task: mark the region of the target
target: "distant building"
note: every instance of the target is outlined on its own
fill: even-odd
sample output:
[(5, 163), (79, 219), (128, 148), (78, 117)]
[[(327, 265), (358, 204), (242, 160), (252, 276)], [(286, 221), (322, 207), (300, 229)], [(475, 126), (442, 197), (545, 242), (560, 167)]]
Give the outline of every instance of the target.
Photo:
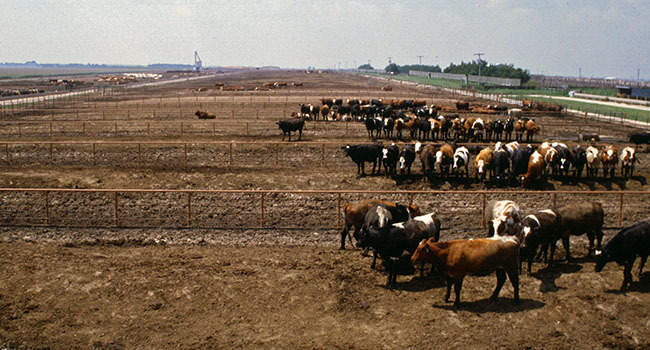
[(650, 88), (642, 88), (618, 85), (616, 88), (618, 91), (618, 96), (639, 99), (650, 99)]

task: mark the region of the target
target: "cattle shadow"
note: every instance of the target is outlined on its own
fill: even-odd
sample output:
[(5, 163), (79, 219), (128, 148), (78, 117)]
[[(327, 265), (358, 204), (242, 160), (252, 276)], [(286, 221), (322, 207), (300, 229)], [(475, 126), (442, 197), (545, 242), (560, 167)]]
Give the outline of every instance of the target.
[(455, 309), (453, 305), (453, 295), (448, 304), (434, 304), (433, 307), (439, 309), (456, 312), (459, 311), (465, 311), (477, 314), (494, 313), (500, 314), (513, 313), (543, 308), (546, 304), (540, 301), (529, 299), (520, 299), (519, 301), (515, 301), (510, 297), (501, 297), (496, 300), (493, 300), (489, 298), (475, 301), (461, 301), (459, 308)]
[(628, 179), (631, 180), (637, 181), (641, 184), (639, 185), (645, 186), (647, 182), (645, 177), (643, 176), (633, 176)]
[[(441, 288), (446, 286), (446, 282), (442, 278), (438, 277), (429, 276), (421, 277), (417, 271), (417, 274), (408, 281), (399, 281), (393, 285), (392, 289), (395, 290), (411, 292), (424, 292), (433, 289)], [(385, 289), (389, 289), (383, 284), (377, 286)]]
[(530, 276), (535, 278), (541, 281), (540, 290), (541, 293), (556, 292), (562, 289), (566, 289), (566, 288), (557, 286), (555, 282), (562, 274), (566, 274), (578, 272), (582, 269), (582, 265), (577, 264), (574, 262), (571, 263), (558, 265), (557, 263), (549, 268), (548, 266), (538, 270), (530, 275)]
[[(624, 292), (618, 288), (614, 289), (609, 289), (604, 292), (614, 294), (620, 294), (624, 295), (628, 292), (650, 293), (650, 272), (643, 272), (637, 281), (637, 274), (633, 273), (632, 281), (629, 285), (627, 290)], [(620, 277), (622, 282), (623, 267), (621, 267)]]

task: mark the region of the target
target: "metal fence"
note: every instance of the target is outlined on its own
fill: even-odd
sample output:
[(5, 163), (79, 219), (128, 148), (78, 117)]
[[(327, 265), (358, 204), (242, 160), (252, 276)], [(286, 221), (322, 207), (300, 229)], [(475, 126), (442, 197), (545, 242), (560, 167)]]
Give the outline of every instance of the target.
[(418, 204), (424, 212), (434, 212), (443, 222), (443, 228), (456, 230), (460, 227), (475, 229), (485, 228), (484, 216), (487, 202), (494, 199), (512, 199), (519, 203), (523, 212), (531, 212), (557, 206), (573, 200), (593, 200), (602, 202), (606, 213), (606, 227), (619, 229), (625, 221), (625, 214), (633, 220), (646, 217), (648, 210), (647, 200), (650, 193), (643, 191), (442, 191), (279, 190), (206, 190), (126, 189), (68, 189), (46, 188), (0, 188), (0, 200), (3, 209), (0, 213), (0, 225), (7, 226), (105, 227), (164, 227), (217, 228), (230, 229), (253, 228), (340, 229), (342, 224), (342, 211), (344, 203), (380, 196), (384, 199)]
[(483, 83), (506, 86), (521, 86), (521, 79), (504, 78), (484, 76), (480, 76), (460, 74), (443, 73), (429, 72), (410, 70), (408, 74), (411, 76), (415, 76), (428, 78), (433, 79), (441, 79), (456, 80)]

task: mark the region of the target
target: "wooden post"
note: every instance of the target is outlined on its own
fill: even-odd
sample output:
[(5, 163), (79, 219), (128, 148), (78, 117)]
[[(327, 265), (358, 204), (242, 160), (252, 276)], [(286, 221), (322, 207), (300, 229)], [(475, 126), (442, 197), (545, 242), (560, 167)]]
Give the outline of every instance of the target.
[(246, 136), (249, 136), (249, 124), (247, 121), (246, 126)]
[(261, 192), (261, 201), (260, 224), (260, 228), (264, 228), (264, 199), (265, 193), (263, 192)]
[(82, 134), (85, 135), (86, 133), (86, 126), (85, 121), (83, 124), (82, 122), (82, 127), (83, 129)]
[(150, 122), (148, 122), (147, 125), (147, 136), (150, 136)]
[(46, 226), (49, 226), (50, 224), (49, 204), (49, 191), (45, 191), (45, 222)]
[(324, 164), (324, 152), (325, 144), (323, 144), (325, 143), (321, 144), (321, 166), (325, 165)]
[(93, 165), (96, 165), (96, 144), (94, 143), (92, 144), (93, 152)]
[(118, 215), (118, 192), (115, 192), (114, 195), (114, 226), (118, 227), (119, 226)]
[(182, 137), (184, 133), (183, 123), (182, 121), (180, 124), (180, 131)]
[(188, 202), (187, 209), (187, 227), (191, 227), (191, 192), (187, 192), (187, 198)]
[(233, 144), (232, 141), (229, 145), (229, 165), (232, 165), (233, 163), (233, 154), (232, 150), (233, 148)]
[(213, 137), (216, 137), (216, 122), (214, 122), (212, 123), (213, 127)]
[(141, 165), (141, 145), (142, 144), (138, 143), (138, 164)]
[(184, 165), (186, 171), (187, 169), (187, 143), (185, 143), (184, 146)]
[(114, 123), (115, 133), (117, 136), (118, 132), (117, 122)]
[(52, 130), (53, 128), (52, 126), (52, 122), (50, 122), (49, 125), (49, 135), (51, 138), (52, 134)]
[(276, 142), (275, 147), (275, 164), (277, 167), (278, 163), (278, 157), (279, 149), (278, 151), (279, 146)]
[(22, 124), (18, 123), (18, 134), (20, 137), (22, 133), (21, 130), (21, 125)]
[(5, 147), (6, 159), (6, 163), (9, 164), (9, 154), (8, 143), (5, 143)]
[(553, 208), (556, 208), (557, 206), (557, 193), (553, 193)]
[(53, 145), (51, 142), (49, 145), (49, 153), (50, 165), (53, 161)]

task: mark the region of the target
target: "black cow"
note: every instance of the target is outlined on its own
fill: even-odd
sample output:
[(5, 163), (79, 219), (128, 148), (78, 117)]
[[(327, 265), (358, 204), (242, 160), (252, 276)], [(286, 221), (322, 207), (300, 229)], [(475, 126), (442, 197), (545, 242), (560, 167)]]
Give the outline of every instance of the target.
[[(393, 206), (388, 206), (381, 204), (368, 210), (365, 217), (360, 233), (362, 236), (369, 228), (380, 229), (391, 225), (394, 223), (407, 221), (411, 219), (410, 213), (406, 207), (400, 204)], [(373, 256), (373, 261), (371, 264), (371, 268), (376, 268), (377, 250), (375, 250)]]
[(353, 119), (353, 120), (357, 120), (357, 121), (361, 119), (361, 112), (360, 105), (358, 104), (354, 104), (350, 106), (350, 114)]
[(572, 155), (572, 164), (573, 168), (574, 176), (579, 179), (585, 166), (587, 162), (586, 154), (586, 150), (581, 148), (579, 145), (573, 148)]
[(630, 135), (630, 142), (631, 142), (637, 145), (644, 144), (650, 144), (650, 133), (648, 132), (644, 132), (640, 133), (635, 133)]
[(569, 242), (570, 235), (578, 235), (587, 234), (589, 242), (589, 252), (591, 253), (594, 247), (594, 237), (597, 241), (596, 249), (600, 250), (603, 235), (602, 228), (604, 221), (604, 211), (600, 202), (580, 202), (578, 203), (573, 203), (556, 209), (560, 215), (562, 222), (562, 242), (566, 253), (567, 261), (572, 262), (569, 246)]
[(506, 120), (504, 127), (505, 136), (505, 140), (510, 141), (512, 137), (512, 133), (514, 130), (514, 119), (510, 118)]
[(522, 148), (514, 152), (512, 163), (512, 168), (510, 174), (510, 181), (517, 178), (521, 175), (527, 174), (528, 168), (529, 159), (531, 154), (530, 150), (527, 148)]
[(351, 159), (357, 164), (358, 168), (357, 174), (361, 173), (360, 176), (365, 176), (365, 162), (373, 162), (373, 169), (371, 174), (375, 174), (375, 169), (380, 170), (377, 166), (378, 162), (380, 162), (382, 155), (383, 145), (380, 143), (377, 144), (348, 145), (342, 148), (345, 152), (346, 156), (350, 156)]
[(595, 272), (600, 272), (608, 261), (614, 261), (619, 265), (624, 266), (624, 277), (621, 291), (624, 292), (632, 281), (631, 271), (637, 255), (641, 257), (641, 261), (639, 269), (639, 276), (641, 276), (645, 263), (650, 253), (650, 221), (646, 219), (622, 230), (606, 244), (605, 248), (601, 251), (597, 251), (596, 254), (598, 256), (595, 268)]
[(508, 152), (503, 149), (500, 149), (494, 153), (494, 157), (493, 162), (495, 178), (497, 181), (501, 181), (505, 179), (506, 173), (509, 173), (510, 165), (510, 161)]
[(291, 131), (299, 131), (299, 140), (301, 140), (302, 133), (305, 121), (303, 118), (292, 118), (282, 121), (278, 121), (277, 124), (282, 131), (283, 135), (282, 136), (282, 141), (284, 141), (285, 134), (289, 133), (288, 134), (289, 141), (291, 141)]
[(416, 125), (416, 129), (420, 140), (427, 140), (431, 132), (431, 124), (428, 120), (420, 118), (419, 118), (415, 121)]
[(499, 141), (502, 139), (504, 130), (505, 128), (505, 123), (501, 120), (495, 120), (493, 126), (493, 133), (495, 141)]
[(573, 154), (569, 149), (569, 148), (562, 144), (558, 144), (554, 146), (554, 147), (557, 152), (557, 158), (559, 161), (559, 173), (561, 177), (567, 177), (570, 171), (571, 165), (575, 162)]
[(412, 145), (406, 145), (400, 153), (399, 158), (399, 163), (400, 173), (403, 175), (406, 168), (408, 171), (408, 175), (411, 175), (411, 166), (415, 159), (416, 155)]
[(397, 176), (396, 169), (400, 151), (398, 146), (393, 143), (382, 150), (382, 161), (386, 177), (389, 177), (390, 175)]
[(365, 124), (368, 134), (369, 138), (373, 139), (373, 134), (375, 138), (380, 138), (381, 136), (381, 131), (383, 127), (383, 124), (381, 119), (377, 118), (368, 118), (365, 120)]
[(553, 262), (553, 258), (556, 246), (555, 243), (562, 235), (561, 225), (562, 223), (560, 214), (556, 210), (548, 209), (527, 216), (519, 223), (520, 229), (519, 237), (521, 242), (520, 251), (520, 261), (527, 260), (528, 274), (531, 274), (532, 263), (538, 248), (541, 244), (545, 253), (546, 247), (550, 245), (550, 260), (548, 260), (548, 265), (551, 266)]
[(385, 138), (391, 138), (395, 123), (395, 119), (393, 117), (389, 117), (385, 119), (384, 120), (383, 129)]

